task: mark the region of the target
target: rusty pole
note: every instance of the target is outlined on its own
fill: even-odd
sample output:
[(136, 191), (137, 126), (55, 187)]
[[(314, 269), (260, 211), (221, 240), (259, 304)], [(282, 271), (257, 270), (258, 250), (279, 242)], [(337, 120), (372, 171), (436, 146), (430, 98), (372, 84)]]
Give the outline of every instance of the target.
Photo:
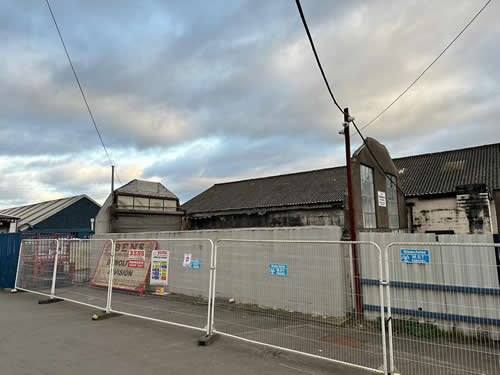
[[(355, 216), (353, 200), (352, 185), (351, 159), (350, 144), (350, 139), (349, 124), (350, 120), (349, 112), (349, 108), (344, 108), (344, 127), (345, 145), (346, 155), (347, 177), (348, 199), (349, 221), (351, 241), (356, 241), (356, 237)], [(355, 293), (356, 311), (358, 314), (362, 314), (361, 294), (361, 290), (359, 274), (359, 266), (357, 248), (355, 244), (352, 244), (352, 251)]]

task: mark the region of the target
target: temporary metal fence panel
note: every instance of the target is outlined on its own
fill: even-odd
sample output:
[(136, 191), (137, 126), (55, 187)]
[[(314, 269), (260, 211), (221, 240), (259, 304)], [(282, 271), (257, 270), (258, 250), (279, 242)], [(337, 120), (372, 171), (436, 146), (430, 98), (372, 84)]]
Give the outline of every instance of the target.
[[(363, 308), (364, 317), (369, 320), (377, 319), (380, 313), (380, 307), (378, 304), (379, 283), (377, 275), (378, 266), (376, 253), (367, 251), (362, 251), (362, 255), (359, 260), (360, 266), (360, 279)], [(358, 235), (358, 241), (364, 241), (375, 242), (382, 250), (389, 244), (396, 241), (401, 242), (405, 241), (412, 242), (430, 242), (435, 241), (436, 237), (434, 234), (420, 233), (402, 233), (380, 232), (360, 232)], [(363, 248), (364, 244), (359, 246)]]
[[(386, 370), (384, 315), (384, 310), (380, 309), (378, 321), (366, 321), (361, 314), (356, 314), (354, 309), (356, 297), (351, 286), (351, 243), (344, 241), (294, 241), (221, 239), (216, 242), (216, 267), (213, 298), (214, 315), (212, 315), (214, 331), (219, 334), (281, 350), (336, 362), (384, 374)], [(382, 282), (382, 256), (380, 248), (375, 243), (363, 243), (360, 256), (373, 252), (379, 268), (372, 276)], [(383, 304), (383, 287), (380, 283), (378, 306)]]
[(500, 245), (491, 243), (470, 243), (462, 242), (450, 243), (451, 240), (465, 240), (456, 236), (439, 236), (439, 242), (400, 242), (389, 244), (385, 250), (385, 268), (390, 287), (386, 289), (389, 321), (390, 367), (392, 371), (396, 368), (403, 374), (500, 374), (500, 291), (498, 267), (495, 257), (495, 247)]
[[(102, 310), (106, 310), (108, 297), (108, 283), (101, 285), (95, 285), (92, 281), (95, 274), (98, 263), (103, 253), (107, 251), (111, 253), (115, 241), (107, 239), (59, 239), (59, 249), (54, 293), (55, 297), (76, 303)], [(110, 262), (105, 262), (102, 268), (106, 278), (109, 279)]]
[(22, 290), (50, 297), (53, 283), (57, 254), (59, 240), (53, 239), (24, 239), (21, 243), (18, 260), (15, 284), (16, 289)]
[[(116, 253), (114, 263), (112, 296), (110, 303), (110, 311), (122, 314), (202, 331), (208, 334), (210, 330), (209, 323), (211, 296), (212, 268), (214, 252), (213, 242), (209, 239), (136, 239), (116, 240)], [(144, 248), (149, 248), (145, 253), (134, 251), (139, 248), (142, 243)], [(138, 281), (142, 275), (146, 276), (142, 282)]]

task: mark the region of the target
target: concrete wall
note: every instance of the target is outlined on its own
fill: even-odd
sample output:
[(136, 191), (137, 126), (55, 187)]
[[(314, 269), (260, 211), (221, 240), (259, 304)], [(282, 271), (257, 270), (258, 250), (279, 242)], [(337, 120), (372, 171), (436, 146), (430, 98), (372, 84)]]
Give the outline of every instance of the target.
[(296, 209), (273, 211), (264, 211), (260, 213), (251, 212), (247, 213), (238, 213), (227, 215), (220, 215), (204, 218), (190, 217), (189, 220), (188, 228), (196, 230), (201, 229), (249, 228), (256, 227), (278, 227), (332, 225), (342, 227), (344, 224), (344, 213), (342, 208), (301, 209)]
[[(224, 299), (235, 298), (236, 302), (257, 305), (262, 308), (282, 309), (327, 317), (344, 317), (347, 311), (351, 311), (351, 300), (348, 250), (350, 246), (344, 245), (295, 243), (231, 242), (218, 243), (216, 297)], [(187, 231), (123, 234), (99, 234), (93, 238), (134, 239), (159, 239), (159, 249), (167, 249), (171, 251), (169, 282), (169, 291), (195, 296), (205, 296), (208, 289), (209, 265), (210, 260), (206, 242), (194, 241), (175, 242), (168, 239), (210, 238), (215, 241), (219, 239), (322, 240), (340, 240), (342, 228), (333, 226), (307, 227)], [(202, 261), (202, 269), (192, 270), (182, 267), (183, 253), (192, 253), (194, 258), (199, 257)], [(269, 271), (269, 264), (288, 264), (288, 276), (270, 276)]]
[(111, 233), (111, 227), (110, 208), (112, 204), (113, 200), (112, 194), (110, 194), (102, 206), (97, 215), (95, 219), (95, 233)]
[[(424, 233), (427, 231), (442, 231), (447, 230), (454, 231), (455, 234), (490, 233), (492, 225), (494, 232), (499, 230), (496, 221), (496, 211), (494, 205), (494, 201), (487, 201), (483, 198), (483, 203), (481, 209), (473, 212), (468, 212), (467, 199), (463, 194), (456, 197), (417, 199), (418, 198), (407, 199), (407, 203), (413, 203), (414, 230), (418, 233)], [(484, 206), (489, 203), (490, 212)]]
[[(490, 205), (491, 215), (490, 214), (493, 229), (493, 233), (498, 234), (500, 231), (499, 225), (500, 205), (500, 195), (498, 192), (495, 194), (493, 194), (494, 200), (490, 201)], [(495, 198), (495, 196), (498, 196), (498, 199)]]

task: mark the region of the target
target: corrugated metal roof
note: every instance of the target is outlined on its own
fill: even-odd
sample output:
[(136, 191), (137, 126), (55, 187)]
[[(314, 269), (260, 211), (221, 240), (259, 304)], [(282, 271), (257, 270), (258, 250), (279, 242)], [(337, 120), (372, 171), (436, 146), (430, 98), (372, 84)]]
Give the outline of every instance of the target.
[(16, 220), (20, 218), (18, 217), (5, 214), (2, 214), (0, 211), (0, 219), (16, 219)]
[(121, 193), (142, 196), (162, 198), (171, 198), (178, 199), (177, 196), (170, 191), (164, 186), (160, 183), (156, 182), (134, 179), (125, 185), (115, 190), (117, 193)]
[(262, 178), (217, 184), (185, 203), (182, 207), (190, 213), (195, 212), (208, 212), (238, 209), (262, 208), (324, 203), (342, 201), (346, 182), (345, 167), (339, 167)]
[(97, 204), (96, 202), (86, 195), (81, 195), (65, 198), (42, 202), (35, 204), (10, 208), (2, 210), (0, 210), (0, 214), (15, 216), (19, 218), (18, 225), (18, 229), (25, 225), (32, 227), (50, 217), (83, 198), (87, 198)]
[(408, 197), (442, 194), (455, 192), (457, 185), (485, 183), (491, 191), (500, 189), (500, 143), (494, 144), (441, 152), (432, 153), (394, 159), (394, 163), (398, 169), (401, 180), (402, 189)]
[[(346, 185), (346, 174), (345, 167), (337, 167), (233, 182), (214, 185), (181, 206), (189, 213), (200, 213), (288, 206), (339, 202), (343, 202)], [(469, 148), (393, 159), (401, 178), (402, 189), (407, 197), (454, 193), (458, 185), (477, 183), (486, 183), (491, 191), (500, 189), (500, 143)]]

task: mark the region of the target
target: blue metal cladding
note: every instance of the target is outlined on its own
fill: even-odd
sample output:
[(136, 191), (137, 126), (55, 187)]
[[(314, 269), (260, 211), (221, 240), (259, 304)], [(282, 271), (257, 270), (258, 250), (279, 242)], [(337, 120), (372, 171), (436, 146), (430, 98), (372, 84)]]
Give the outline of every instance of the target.
[(16, 233), (0, 233), (0, 288), (14, 288), (18, 260), (20, 247), (24, 234), (26, 238), (55, 238), (68, 233), (70, 238), (90, 238), (93, 232), (86, 230), (69, 231), (51, 230), (41, 230), (39, 231), (35, 231)]
[(0, 236), (0, 288), (13, 288), (15, 280), (16, 274), (19, 251), (22, 238), (22, 233), (2, 233)]

